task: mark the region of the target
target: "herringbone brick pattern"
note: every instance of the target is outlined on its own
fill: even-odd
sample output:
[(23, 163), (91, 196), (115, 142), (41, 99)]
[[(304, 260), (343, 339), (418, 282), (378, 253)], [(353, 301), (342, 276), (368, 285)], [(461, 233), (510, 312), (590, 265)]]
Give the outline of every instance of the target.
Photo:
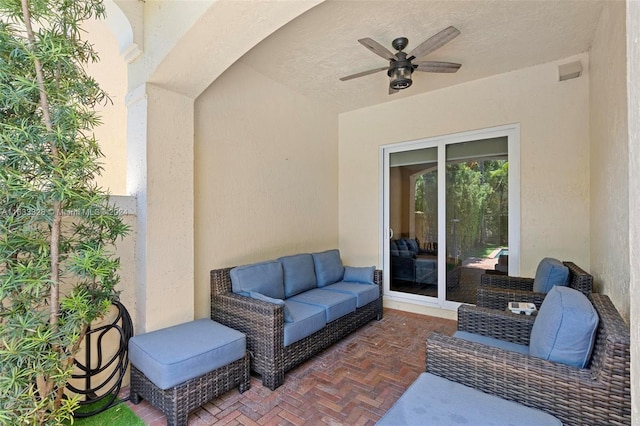
[[(190, 415), (189, 426), (225, 425), (374, 425), (394, 403), (425, 368), (425, 343), (427, 336), (433, 332), (452, 334), (456, 328), (456, 321), (393, 310), (385, 309), (383, 321), (374, 321), (286, 374), (284, 384), (273, 392), (262, 386), (259, 377), (251, 377), (251, 389), (242, 394), (233, 390), (207, 404)], [(147, 424), (153, 426), (166, 425), (166, 421), (161, 412), (144, 401), (136, 406), (126, 402)]]

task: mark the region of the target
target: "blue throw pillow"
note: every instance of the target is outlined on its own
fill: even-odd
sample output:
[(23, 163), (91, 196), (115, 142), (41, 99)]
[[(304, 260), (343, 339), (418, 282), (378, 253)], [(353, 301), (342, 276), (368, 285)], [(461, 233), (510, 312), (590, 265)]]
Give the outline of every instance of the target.
[(579, 368), (585, 368), (589, 362), (594, 343), (599, 320), (597, 312), (587, 297), (577, 290), (567, 287), (556, 286), (552, 288), (546, 296), (535, 319), (530, 338), (529, 355)]
[(569, 278), (569, 270), (563, 263), (556, 259), (549, 258), (542, 259), (537, 268), (533, 286), (533, 291), (539, 293), (547, 293), (555, 286), (567, 286)]
[(239, 293), (253, 291), (260, 293), (273, 298), (284, 299), (285, 295), (284, 290), (284, 278), (282, 264), (278, 261), (270, 261), (241, 266), (234, 268), (230, 271), (230, 276), (232, 284), (232, 289), (234, 293)]
[(356, 267), (344, 266), (344, 274), (343, 281), (358, 283), (370, 284), (374, 284), (374, 272), (375, 268), (374, 266), (366, 267)]
[(342, 280), (344, 272), (344, 268), (341, 260), (339, 251), (335, 249), (318, 253), (313, 253), (312, 255), (314, 262), (318, 288), (319, 287), (323, 287), (337, 282)]

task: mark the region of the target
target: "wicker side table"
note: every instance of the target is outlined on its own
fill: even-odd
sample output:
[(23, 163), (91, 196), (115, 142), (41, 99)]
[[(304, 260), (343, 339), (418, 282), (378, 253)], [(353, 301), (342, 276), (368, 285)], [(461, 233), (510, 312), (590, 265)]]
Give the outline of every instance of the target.
[(208, 319), (202, 319), (133, 337), (129, 343), (131, 366), (130, 400), (136, 405), (143, 398), (166, 414), (168, 426), (186, 426), (189, 413), (214, 398), (236, 387), (241, 394), (250, 387), (250, 359), (246, 349), (246, 343), (244, 334)]

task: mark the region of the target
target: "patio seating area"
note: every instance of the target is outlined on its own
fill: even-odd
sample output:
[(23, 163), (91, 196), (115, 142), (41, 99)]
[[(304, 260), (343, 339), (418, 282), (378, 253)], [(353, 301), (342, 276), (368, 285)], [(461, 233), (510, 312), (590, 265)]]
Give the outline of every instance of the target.
[[(263, 386), (259, 376), (253, 375), (250, 380), (250, 388), (241, 395), (235, 388), (208, 402), (189, 416), (189, 426), (202, 426), (219, 424), (238, 425), (320, 425), (324, 424), (341, 425), (374, 425), (392, 406), (424, 370), (425, 362), (425, 342), (428, 336), (435, 332), (450, 335), (457, 329), (455, 321), (385, 308), (383, 320), (371, 322), (288, 372), (285, 383), (273, 391)], [(162, 412), (143, 399), (138, 405), (126, 402), (147, 425), (166, 425), (166, 419)], [(120, 396), (127, 397), (129, 389), (124, 389)], [(416, 355), (407, 358), (407, 353)]]

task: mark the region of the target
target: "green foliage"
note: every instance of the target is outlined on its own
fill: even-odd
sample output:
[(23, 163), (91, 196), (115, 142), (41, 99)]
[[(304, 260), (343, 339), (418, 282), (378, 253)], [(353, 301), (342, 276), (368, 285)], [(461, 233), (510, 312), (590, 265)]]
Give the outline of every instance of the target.
[[(462, 258), (467, 257), (479, 246), (490, 244), (504, 245), (508, 244), (508, 162), (504, 160), (488, 160), (479, 162), (475, 161), (452, 163), (446, 165), (447, 204), (446, 208), (447, 238), (447, 256)], [(416, 178), (416, 192), (415, 206), (424, 213), (425, 220), (423, 240), (428, 241), (437, 241), (437, 218), (438, 212), (437, 169)]]
[(109, 101), (108, 97), (84, 70), (86, 64), (98, 58), (91, 45), (81, 39), (81, 22), (92, 17), (103, 17), (104, 9), (101, 0), (0, 0), (0, 338), (0, 424), (59, 424), (70, 417), (77, 402), (62, 395), (70, 374), (73, 360), (88, 324), (102, 315), (117, 296), (119, 262), (110, 250), (114, 243), (129, 232), (117, 210), (108, 203), (108, 194), (96, 185), (95, 178), (101, 171), (100, 161), (102, 154), (91, 130), (101, 122), (93, 109), (97, 104)]

